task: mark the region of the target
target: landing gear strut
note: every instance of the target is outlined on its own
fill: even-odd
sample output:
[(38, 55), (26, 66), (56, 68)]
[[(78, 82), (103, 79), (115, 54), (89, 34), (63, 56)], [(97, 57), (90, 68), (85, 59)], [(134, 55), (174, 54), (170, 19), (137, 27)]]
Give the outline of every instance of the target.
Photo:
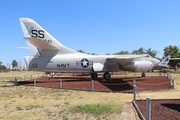
[(97, 80), (98, 76), (99, 75), (95, 72), (93, 72), (92, 74), (91, 72), (91, 77), (93, 80)]
[(109, 72), (105, 72), (103, 76), (104, 79), (106, 80), (110, 80), (111, 78), (111, 74)]
[(45, 81), (48, 82), (56, 73), (55, 71), (55, 73), (51, 75), (51, 77), (47, 78), (49, 79)]
[(144, 71), (142, 74), (142, 77), (146, 77), (146, 73)]

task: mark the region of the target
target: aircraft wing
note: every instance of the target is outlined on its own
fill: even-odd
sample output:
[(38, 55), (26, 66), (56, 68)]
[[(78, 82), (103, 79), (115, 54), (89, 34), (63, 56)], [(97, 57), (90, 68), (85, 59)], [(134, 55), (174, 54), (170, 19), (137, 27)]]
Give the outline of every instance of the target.
[(180, 60), (180, 58), (170, 58), (170, 60)]
[(111, 57), (106, 59), (106, 62), (109, 63), (115, 63), (123, 65), (127, 63), (131, 62), (135, 60), (144, 60), (142, 56), (130, 56), (126, 57), (122, 56), (124, 57), (118, 56), (120, 57)]

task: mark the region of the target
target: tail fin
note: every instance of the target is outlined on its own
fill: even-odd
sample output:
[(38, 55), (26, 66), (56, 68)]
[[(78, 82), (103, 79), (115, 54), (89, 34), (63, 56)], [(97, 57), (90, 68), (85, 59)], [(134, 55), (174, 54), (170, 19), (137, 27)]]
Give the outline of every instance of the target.
[(170, 59), (171, 57), (171, 55), (169, 55), (163, 59), (158, 65), (158, 66), (167, 67)]
[[(26, 18), (19, 18), (20, 22), (24, 35), (24, 36), (27, 41), (29, 49), (34, 49), (34, 47), (32, 47), (32, 45), (36, 47), (37, 49), (37, 50), (41, 56), (53, 56), (59, 54), (64, 54), (77, 53), (77, 52), (63, 45), (59, 42), (46, 31), (34, 21), (32, 19)], [(31, 50), (29, 51), (33, 51), (35, 50)]]

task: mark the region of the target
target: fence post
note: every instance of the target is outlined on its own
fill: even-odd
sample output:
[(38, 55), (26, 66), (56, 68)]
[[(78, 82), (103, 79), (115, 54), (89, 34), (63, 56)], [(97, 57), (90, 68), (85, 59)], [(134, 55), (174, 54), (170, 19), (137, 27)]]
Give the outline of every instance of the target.
[(51, 72), (50, 71), (49, 77), (52, 77), (53, 73)]
[(24, 80), (26, 80), (26, 75), (24, 75)]
[(60, 79), (60, 88), (62, 88), (62, 79)]
[(151, 120), (151, 99), (152, 98), (148, 97), (146, 99), (146, 120)]
[(159, 74), (159, 76), (162, 76), (162, 71), (160, 71)]
[(34, 86), (36, 86), (36, 78), (34, 78)]
[(134, 79), (133, 81), (133, 85), (136, 85), (136, 81)]
[(17, 75), (14, 80), (14, 85), (17, 85)]
[(136, 101), (136, 85), (133, 85), (133, 101)]
[(164, 76), (166, 76), (166, 72), (167, 74), (166, 70), (162, 71), (164, 72)]
[(172, 84), (174, 90), (175, 88), (174, 83), (174, 79), (172, 79)]
[(94, 80), (92, 80), (92, 91), (94, 91)]
[(167, 77), (169, 80), (169, 73), (167, 73)]
[(172, 87), (172, 80), (170, 78), (169, 82), (170, 80), (170, 84)]

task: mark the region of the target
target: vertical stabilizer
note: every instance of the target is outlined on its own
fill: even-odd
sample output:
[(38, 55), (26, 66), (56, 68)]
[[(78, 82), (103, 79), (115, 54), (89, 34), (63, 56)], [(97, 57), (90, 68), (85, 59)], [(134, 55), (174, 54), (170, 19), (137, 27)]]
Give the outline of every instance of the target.
[(171, 55), (169, 55), (163, 59), (158, 65), (158, 66), (162, 66), (167, 67), (170, 59), (171, 57)]
[[(65, 46), (59, 42), (46, 31), (39, 25), (33, 20), (28, 18), (19, 18), (20, 22), (24, 35), (24, 36), (27, 41), (28, 46), (31, 52), (31, 54), (33, 54), (37, 55), (37, 51), (41, 56), (53, 56), (59, 54), (68, 54), (77, 53), (77, 52)], [(35, 51), (35, 46), (38, 49), (36, 50)]]

